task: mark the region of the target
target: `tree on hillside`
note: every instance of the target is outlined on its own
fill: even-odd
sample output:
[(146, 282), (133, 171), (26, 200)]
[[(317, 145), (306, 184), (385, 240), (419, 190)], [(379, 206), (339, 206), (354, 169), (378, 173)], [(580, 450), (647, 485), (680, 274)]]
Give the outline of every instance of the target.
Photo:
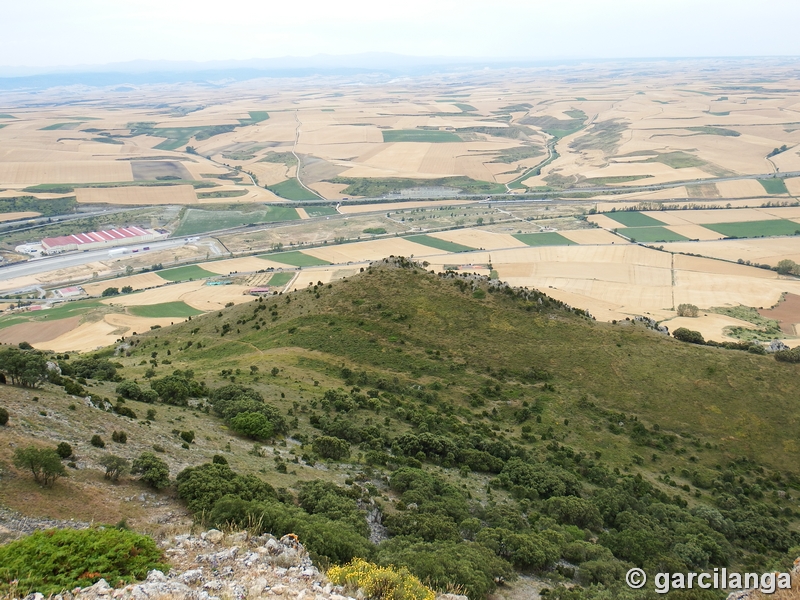
[(35, 388), (46, 378), (47, 370), (45, 357), (42, 353), (35, 351), (25, 351), (13, 348), (8, 348), (0, 352), (0, 371), (10, 378), (13, 385)]
[(129, 461), (125, 458), (114, 455), (107, 455), (100, 459), (100, 464), (106, 469), (104, 477), (113, 481), (117, 481), (120, 476), (127, 472), (129, 465)]
[(699, 312), (699, 308), (695, 305), (691, 304), (680, 304), (677, 308), (677, 312), (678, 316), (685, 317), (698, 317)]
[(243, 412), (230, 420), (230, 427), (233, 431), (250, 438), (258, 440), (265, 440), (271, 438), (274, 432), (274, 428), (266, 416), (258, 412)]
[(104, 290), (101, 294), (102, 297), (108, 297), (112, 296), (119, 295), (119, 288), (113, 287), (109, 287)]
[(51, 449), (40, 449), (33, 446), (27, 446), (29, 447), (17, 449), (14, 454), (13, 462), (16, 467), (21, 469), (30, 470), (34, 477), (35, 481), (47, 486), (52, 484), (59, 477), (66, 475), (65, 469), (61, 462), (61, 459), (55, 450)]
[(169, 485), (169, 469), (167, 463), (160, 459), (150, 452), (143, 452), (138, 458), (133, 461), (131, 472), (134, 474), (141, 474), (140, 479), (155, 489), (163, 489)]
[(321, 436), (314, 440), (312, 446), (315, 453), (324, 458), (329, 458), (335, 460), (340, 460), (350, 456), (350, 444), (344, 440), (335, 437), (327, 436)]
[(9, 418), (9, 414), (6, 408), (0, 407), (0, 426), (4, 426), (7, 425)]

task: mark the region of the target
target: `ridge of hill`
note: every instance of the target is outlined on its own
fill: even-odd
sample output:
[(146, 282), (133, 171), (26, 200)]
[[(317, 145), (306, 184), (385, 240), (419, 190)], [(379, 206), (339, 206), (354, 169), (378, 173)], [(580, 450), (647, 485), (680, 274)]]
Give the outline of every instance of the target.
[[(253, 527), (255, 533), (297, 533), (321, 565), (363, 555), (378, 563), (405, 566), (433, 588), (463, 590), (474, 600), (508, 588), (518, 571), (550, 578), (553, 598), (642, 598), (621, 582), (631, 564), (650, 570), (700, 570), (725, 565), (759, 569), (780, 568), (800, 553), (797, 424), (798, 366), (750, 353), (682, 343), (633, 320), (607, 325), (538, 291), (515, 289), (487, 278), (453, 273), (434, 274), (406, 259), (391, 257), (341, 281), (268, 297), (120, 340), (119, 344), (86, 357), (54, 355), (63, 375), (34, 392), (2, 386), (13, 444), (69, 442), (80, 458), (70, 478), (38, 493), (21, 470), (6, 469), (0, 503), (11, 504), (27, 493), (29, 510), (50, 510), (69, 488), (77, 518), (91, 520), (86, 500), (90, 493), (106, 498), (107, 521), (126, 514), (137, 528), (159, 530), (146, 515), (179, 519), (190, 513), (202, 524)], [(124, 478), (116, 486), (102, 483), (98, 462), (110, 452), (132, 459), (154, 447), (178, 482), (158, 496), (127, 504), (145, 484)], [(124, 427), (128, 441), (103, 450), (88, 443), (93, 431), (105, 436)], [(79, 406), (61, 387), (90, 399)], [(0, 448), (0, 462), (11, 461), (11, 449)]]

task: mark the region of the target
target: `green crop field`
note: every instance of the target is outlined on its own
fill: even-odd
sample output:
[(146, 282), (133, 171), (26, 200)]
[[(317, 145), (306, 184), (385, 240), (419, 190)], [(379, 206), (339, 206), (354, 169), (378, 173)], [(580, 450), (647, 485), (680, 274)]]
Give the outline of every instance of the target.
[(586, 179), (581, 181), (582, 184), (595, 185), (612, 185), (636, 181), (653, 177), (652, 175), (629, 175), (627, 176), (615, 176), (591, 178)]
[(326, 206), (310, 206), (305, 208), (306, 213), (311, 217), (316, 217), (333, 215), (338, 214), (334, 207)]
[(268, 283), (269, 286), (281, 287), (286, 285), (292, 280), (296, 273), (290, 272), (281, 272), (279, 273), (275, 273), (270, 279)]
[(636, 242), (643, 242), (647, 243), (658, 242), (685, 241), (690, 239), (663, 227), (654, 226), (650, 227), (641, 227), (621, 228), (616, 231)]
[(289, 251), (273, 254), (259, 255), (259, 258), (299, 267), (318, 266), (328, 265), (332, 263), (304, 253), (300, 251)]
[(268, 189), (277, 195), (285, 199), (298, 201), (311, 200), (319, 200), (320, 197), (310, 192), (299, 184), (296, 178), (292, 178), (274, 185), (268, 186)]
[(240, 197), (245, 195), (249, 192), (246, 190), (224, 190), (220, 191), (204, 192), (197, 193), (198, 198), (210, 198), (214, 199), (219, 198), (227, 198)]
[(78, 127), (83, 124), (80, 122), (65, 122), (63, 123), (56, 123), (40, 128), (41, 131), (60, 130), (72, 130)]
[(14, 116), (6, 113), (0, 113), (0, 119), (17, 119)]
[(455, 102), (457, 103), (453, 103), (454, 105), (464, 112), (474, 112), (478, 110), (473, 106), (465, 103), (461, 103)]
[(463, 140), (454, 133), (447, 131), (413, 129), (415, 130), (386, 130), (382, 131), (384, 142), (424, 142), (437, 143), (460, 142)]
[(269, 119), (269, 115), (267, 111), (249, 111), (250, 119), (239, 119), (241, 125), (244, 126), (256, 124), (264, 121)]
[(197, 209), (188, 209), (185, 214), (181, 223), (175, 232), (176, 236), (192, 235), (205, 232), (252, 224), (288, 221), (300, 219), (295, 208), (276, 206), (271, 206), (263, 210), (249, 212), (235, 211), (216, 211)]
[(142, 317), (157, 318), (179, 317), (183, 318), (203, 314), (203, 311), (196, 309), (181, 301), (168, 302), (150, 305), (131, 306), (127, 309), (133, 315)]
[(463, 176), (456, 176), (433, 179), (389, 178), (359, 178), (337, 177), (330, 179), (331, 183), (347, 184), (349, 186), (342, 190), (342, 194), (367, 197), (376, 197), (386, 194), (400, 192), (407, 189), (441, 187), (452, 188), (466, 193), (477, 194), (493, 194), (502, 193), (506, 191), (504, 184), (476, 180)]
[(512, 236), (522, 242), (530, 246), (547, 246), (570, 245), (576, 245), (576, 243), (556, 232), (542, 232), (544, 233), (522, 234), (516, 234)]
[[(61, 303), (50, 309), (25, 313), (21, 315), (11, 315), (0, 319), (0, 329), (21, 323), (30, 322), (46, 322), (64, 319), (82, 314), (101, 305), (100, 300), (90, 299)], [(112, 287), (111, 282), (109, 282), (109, 287)]]
[(729, 237), (744, 238), (777, 236), (796, 235), (800, 230), (800, 224), (784, 219), (744, 222), (709, 224), (702, 225), (706, 228)]
[(768, 194), (787, 194), (788, 192), (784, 179), (780, 178), (772, 178), (768, 179), (762, 179), (758, 180)]
[(187, 266), (179, 267), (158, 271), (157, 274), (164, 279), (168, 281), (178, 282), (199, 279), (216, 276), (216, 274), (205, 270), (196, 265), (189, 265)]
[(155, 127), (155, 123), (149, 122), (139, 122), (137, 123), (129, 123), (128, 126), (132, 135), (146, 135), (154, 137), (161, 137), (166, 139), (154, 147), (155, 149), (166, 150), (175, 150), (187, 144), (193, 136), (196, 140), (204, 140), (217, 135), (230, 132), (235, 129), (236, 125), (220, 125), (189, 127), (175, 127), (159, 128)]
[(608, 217), (627, 227), (660, 226), (666, 224), (654, 218), (639, 212), (620, 211), (616, 212), (603, 213)]
[(704, 135), (714, 135), (726, 137), (738, 137), (742, 134), (734, 130), (724, 128), (709, 126), (699, 126), (697, 127), (688, 127), (687, 130)]
[(448, 252), (463, 252), (477, 250), (475, 248), (437, 238), (432, 236), (421, 234), (423, 235), (414, 235), (405, 237), (405, 239), (419, 244)]

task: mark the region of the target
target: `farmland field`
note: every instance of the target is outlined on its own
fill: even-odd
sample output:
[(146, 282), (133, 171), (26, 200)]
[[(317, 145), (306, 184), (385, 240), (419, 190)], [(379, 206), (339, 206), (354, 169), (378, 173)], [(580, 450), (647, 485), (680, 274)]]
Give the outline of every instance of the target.
[(437, 143), (460, 142), (463, 141), (459, 136), (451, 132), (435, 130), (386, 130), (382, 132), (384, 142), (422, 142)]
[(426, 235), (414, 235), (405, 237), (406, 240), (448, 252), (462, 252), (475, 250), (475, 248), (461, 244)]
[(796, 235), (800, 230), (800, 223), (795, 222), (783, 219), (774, 219), (776, 220), (755, 221), (709, 224), (703, 226), (731, 238), (746, 238), (776, 236)]
[(215, 274), (196, 265), (191, 265), (180, 267), (157, 271), (158, 276), (168, 281), (177, 282), (186, 281), (192, 279), (199, 279), (216, 276)]
[(522, 234), (515, 234), (513, 237), (529, 246), (549, 246), (572, 245), (576, 243), (556, 232), (542, 232), (544, 233)]
[(659, 242), (684, 241), (690, 239), (686, 237), (663, 227), (652, 226), (654, 227), (641, 227), (621, 228), (616, 231), (636, 242), (646, 242), (644, 243)]
[(290, 282), (295, 275), (295, 273), (291, 272), (282, 272), (273, 274), (269, 280), (268, 285), (277, 287), (284, 286)]
[(271, 261), (301, 267), (328, 265), (332, 263), (298, 251), (289, 251), (287, 252), (263, 255), (258, 257)]
[(606, 216), (614, 220), (627, 227), (634, 227), (657, 226), (664, 225), (665, 223), (640, 212), (617, 211), (615, 212), (605, 213)]
[(780, 178), (772, 178), (768, 179), (762, 179), (758, 180), (768, 194), (787, 194), (788, 192), (784, 179)]
[(188, 209), (179, 227), (175, 232), (176, 236), (190, 235), (251, 224), (266, 223), (295, 220), (300, 218), (296, 210), (292, 208), (275, 206), (261, 211), (244, 212), (240, 211), (216, 211), (196, 209)]
[(135, 316), (159, 318), (174, 317), (184, 317), (195, 316), (204, 313), (192, 307), (181, 301), (175, 301), (165, 303), (146, 305), (128, 307), (128, 311)]
[(268, 189), (277, 195), (285, 199), (298, 201), (311, 200), (319, 200), (320, 197), (310, 192), (301, 186), (295, 178), (292, 178), (274, 185), (268, 186)]
[(334, 207), (326, 206), (311, 206), (304, 208), (309, 217), (315, 217), (333, 215), (338, 214)]

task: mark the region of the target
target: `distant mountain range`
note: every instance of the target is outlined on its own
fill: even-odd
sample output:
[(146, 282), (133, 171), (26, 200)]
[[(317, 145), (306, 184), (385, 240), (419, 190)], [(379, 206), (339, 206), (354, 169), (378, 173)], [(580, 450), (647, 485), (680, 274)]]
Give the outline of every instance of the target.
[(84, 65), (41, 68), (13, 67), (0, 67), (0, 89), (40, 89), (59, 86), (80, 85), (103, 87), (130, 84), (136, 85), (166, 83), (220, 83), (268, 77), (302, 77), (314, 75), (353, 75), (369, 73), (382, 73), (390, 76), (407, 75), (418, 75), (430, 72), (444, 72), (488, 68), (505, 68), (513, 66), (538, 66), (564, 64), (564, 61), (529, 61), (508, 59), (434, 56), (436, 57), (421, 57), (384, 53), (365, 53), (350, 55), (319, 55), (308, 57), (291, 56), (267, 59), (225, 60), (203, 62), (141, 60), (100, 65)]

